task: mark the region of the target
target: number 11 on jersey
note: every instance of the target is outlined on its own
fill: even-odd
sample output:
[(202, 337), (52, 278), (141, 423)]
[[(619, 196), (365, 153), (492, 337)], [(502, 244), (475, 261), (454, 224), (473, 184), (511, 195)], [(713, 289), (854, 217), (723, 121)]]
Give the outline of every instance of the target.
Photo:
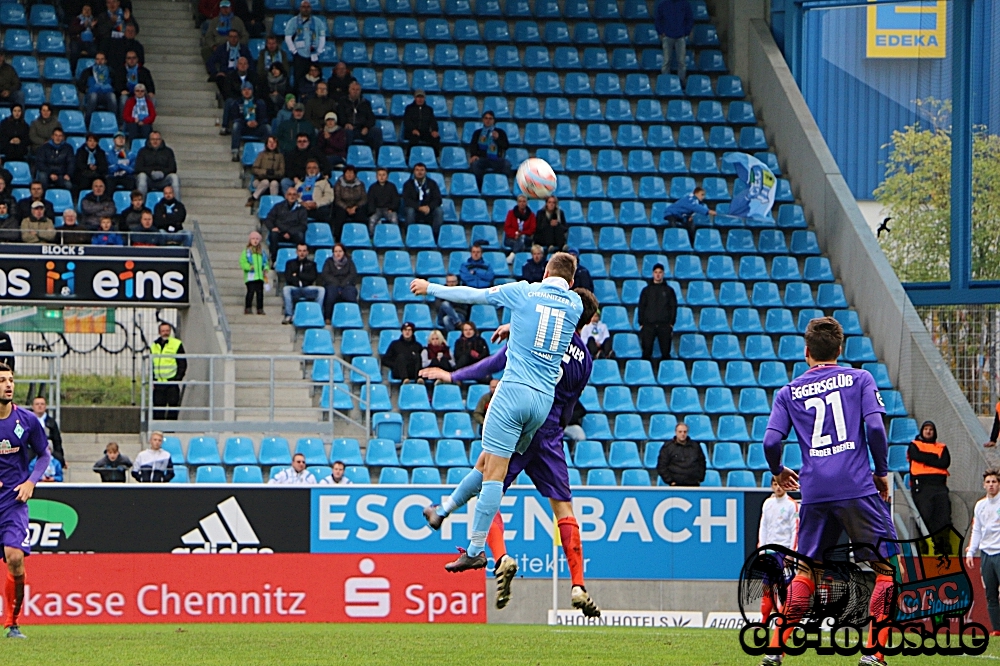
[[(538, 325), (534, 342), (534, 348), (551, 352), (557, 351), (558, 349), (566, 314), (565, 311), (552, 308), (548, 306), (537, 304), (535, 310), (539, 315)], [(552, 324), (552, 335), (547, 345), (546, 342), (549, 331), (550, 324)]]

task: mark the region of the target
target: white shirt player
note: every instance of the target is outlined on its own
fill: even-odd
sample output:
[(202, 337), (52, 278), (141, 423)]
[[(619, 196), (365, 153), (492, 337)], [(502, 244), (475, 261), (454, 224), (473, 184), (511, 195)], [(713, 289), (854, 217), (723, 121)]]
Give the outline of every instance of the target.
[(799, 506), (797, 502), (786, 494), (781, 497), (771, 496), (763, 504), (758, 536), (758, 547), (770, 544), (780, 545), (794, 550), (796, 544)]
[(971, 537), (967, 551), (967, 556), (972, 556), (980, 549), (984, 555), (995, 555), (1000, 553), (1000, 493), (992, 498), (987, 496), (977, 502), (975, 506)]

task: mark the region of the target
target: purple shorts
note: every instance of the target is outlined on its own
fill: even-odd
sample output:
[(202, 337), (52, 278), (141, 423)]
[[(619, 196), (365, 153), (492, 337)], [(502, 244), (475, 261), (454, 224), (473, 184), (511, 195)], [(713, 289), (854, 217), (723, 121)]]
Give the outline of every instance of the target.
[[(880, 539), (896, 540), (896, 533), (887, 506), (876, 493), (865, 497), (827, 502), (800, 505), (797, 552), (820, 563), (825, 551), (838, 543), (841, 533), (845, 531), (852, 542), (879, 546)], [(883, 542), (879, 549), (881, 556), (887, 558), (894, 554), (893, 545)]]
[(0, 509), (0, 531), (3, 546), (17, 548), (29, 556), (30, 550), (29, 512), (27, 503), (15, 500)]
[(521, 471), (525, 471), (543, 497), (558, 501), (571, 501), (572, 497), (567, 466), (562, 441), (562, 429), (555, 433), (546, 433), (541, 430), (537, 432), (530, 445), (524, 453), (514, 453), (509, 462), (507, 475), (504, 482), (504, 491), (506, 491)]

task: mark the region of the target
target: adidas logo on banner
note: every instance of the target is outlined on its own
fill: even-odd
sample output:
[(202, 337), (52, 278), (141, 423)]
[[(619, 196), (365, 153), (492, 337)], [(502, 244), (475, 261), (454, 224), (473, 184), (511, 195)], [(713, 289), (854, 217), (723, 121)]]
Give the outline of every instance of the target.
[(230, 497), (217, 505), (217, 510), (199, 521), (199, 527), (192, 530), (181, 536), (181, 541), (186, 546), (173, 549), (171, 553), (243, 553), (250, 554), (257, 553), (268, 554), (273, 553), (273, 549), (259, 547), (260, 541), (235, 497)]

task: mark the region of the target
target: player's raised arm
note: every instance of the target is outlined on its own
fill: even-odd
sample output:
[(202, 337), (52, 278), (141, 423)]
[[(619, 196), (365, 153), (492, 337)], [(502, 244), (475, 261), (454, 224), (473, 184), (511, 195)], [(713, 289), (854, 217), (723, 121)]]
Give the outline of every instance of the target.
[(455, 303), (472, 304), (488, 304), (488, 289), (478, 289), (462, 286), (447, 286), (431, 283), (425, 279), (417, 278), (410, 283), (410, 291), (417, 296), (428, 295)]

